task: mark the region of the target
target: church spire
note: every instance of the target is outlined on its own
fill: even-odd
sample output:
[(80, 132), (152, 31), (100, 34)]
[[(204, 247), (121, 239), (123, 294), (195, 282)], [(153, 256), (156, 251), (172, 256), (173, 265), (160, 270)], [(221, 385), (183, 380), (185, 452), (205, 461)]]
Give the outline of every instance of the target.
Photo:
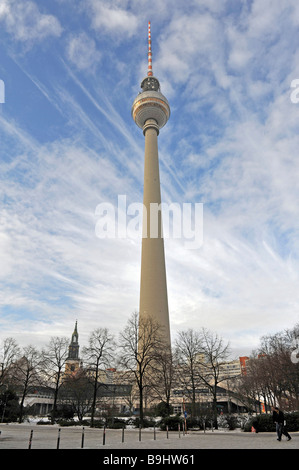
[(72, 342), (78, 342), (78, 336), (77, 325), (77, 321), (76, 319), (75, 326), (72, 336)]
[(66, 376), (72, 375), (73, 374), (82, 367), (81, 361), (79, 358), (79, 349), (78, 336), (77, 321), (76, 319), (74, 330), (72, 334), (71, 341), (69, 345), (69, 351), (65, 366), (65, 372)]
[(78, 359), (79, 355), (78, 333), (77, 326), (77, 321), (76, 319), (75, 327), (73, 333), (72, 332), (71, 342), (69, 346), (69, 354), (68, 359)]

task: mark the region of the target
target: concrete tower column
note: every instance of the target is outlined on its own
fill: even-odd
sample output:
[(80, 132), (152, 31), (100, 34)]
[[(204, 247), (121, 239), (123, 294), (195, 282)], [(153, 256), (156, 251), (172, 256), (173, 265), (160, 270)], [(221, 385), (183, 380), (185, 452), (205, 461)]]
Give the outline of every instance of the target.
[(158, 150), (158, 137), (159, 129), (156, 123), (151, 120), (147, 120), (144, 127), (145, 143), (144, 176), (144, 193), (143, 197), (144, 213), (141, 265), (140, 302), (140, 319), (150, 316), (161, 325), (165, 345), (171, 345), (170, 334), (166, 273), (165, 262), (164, 243), (162, 229), (162, 215), (159, 209), (161, 202)]

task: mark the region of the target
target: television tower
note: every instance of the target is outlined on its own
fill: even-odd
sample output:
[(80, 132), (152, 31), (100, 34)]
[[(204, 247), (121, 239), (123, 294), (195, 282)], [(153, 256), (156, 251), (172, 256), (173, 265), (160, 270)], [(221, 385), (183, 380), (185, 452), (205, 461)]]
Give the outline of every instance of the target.
[(135, 122), (143, 131), (145, 138), (145, 153), (144, 166), (143, 223), (141, 266), (140, 297), (139, 318), (141, 320), (150, 317), (157, 321), (161, 327), (166, 347), (171, 347), (166, 275), (161, 209), (161, 201), (159, 167), (158, 146), (158, 139), (159, 131), (168, 121), (170, 114), (170, 108), (167, 100), (160, 91), (160, 85), (158, 79), (153, 76), (152, 65), (151, 32), (149, 21), (148, 26), (148, 69), (147, 76), (141, 81), (141, 91), (132, 104), (132, 116)]

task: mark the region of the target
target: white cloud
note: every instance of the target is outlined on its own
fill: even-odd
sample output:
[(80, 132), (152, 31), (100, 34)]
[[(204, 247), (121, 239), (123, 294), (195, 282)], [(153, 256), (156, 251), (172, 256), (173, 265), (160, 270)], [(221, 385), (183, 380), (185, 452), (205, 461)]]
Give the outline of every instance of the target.
[(227, 35), (230, 45), (230, 49), (228, 61), (228, 65), (229, 67), (238, 71), (249, 65), (250, 60), (254, 57), (254, 53), (251, 49), (247, 36), (242, 32), (237, 31), (235, 28), (227, 28)]
[(175, 16), (168, 27), (161, 36), (159, 53), (154, 56), (154, 69), (158, 70), (162, 75), (167, 74), (171, 81), (174, 80), (174, 83), (186, 83), (195, 71), (200, 73), (201, 67), (201, 63), (206, 61), (210, 54), (212, 54), (210, 64), (215, 56), (220, 32), (219, 29), (219, 24), (215, 18), (209, 13), (196, 13), (192, 15)]
[(44, 39), (49, 36), (60, 36), (62, 32), (62, 28), (59, 22), (55, 16), (48, 14), (41, 13), (35, 3), (31, 1), (9, 0), (2, 0), (2, 4), (0, 6), (0, 20), (4, 21), (7, 30), (17, 41), (32, 42)]
[(79, 33), (81, 34), (76, 35), (72, 35), (69, 39), (66, 50), (68, 59), (80, 70), (89, 70), (94, 71), (99, 62), (100, 62), (101, 56), (100, 52), (97, 50), (95, 41), (91, 38), (84, 32)]
[(117, 42), (121, 36), (126, 35), (129, 37), (135, 34), (138, 24), (137, 18), (135, 14), (123, 8), (123, 2), (117, 2), (103, 1), (99, 2), (95, 0), (86, 0), (86, 4), (89, 9), (89, 14), (91, 18), (92, 27), (97, 31), (112, 34)]

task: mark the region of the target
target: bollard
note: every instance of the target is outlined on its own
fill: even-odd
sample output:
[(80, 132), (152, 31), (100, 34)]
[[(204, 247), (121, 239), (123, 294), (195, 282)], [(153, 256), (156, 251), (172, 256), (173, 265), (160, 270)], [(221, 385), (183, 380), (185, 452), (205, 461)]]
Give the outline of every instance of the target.
[(169, 438), (168, 431), (168, 424), (166, 427), (167, 440)]
[(139, 425), (139, 441), (141, 441), (141, 425)]
[(181, 436), (180, 435), (181, 427), (179, 422), (178, 427), (179, 439)]
[(156, 427), (154, 424), (154, 440), (156, 440)]
[(103, 431), (103, 445), (105, 445), (106, 437), (106, 426), (104, 426)]
[(123, 426), (122, 431), (122, 443), (124, 443), (124, 434), (125, 426)]
[(83, 426), (82, 433), (81, 444), (81, 448), (85, 447), (84, 446), (84, 428)]
[(61, 430), (59, 427), (58, 431), (57, 444), (57, 449), (59, 449), (60, 443), (60, 434)]
[(28, 449), (31, 449), (32, 440), (33, 436), (33, 430), (31, 430), (29, 441), (29, 444)]

